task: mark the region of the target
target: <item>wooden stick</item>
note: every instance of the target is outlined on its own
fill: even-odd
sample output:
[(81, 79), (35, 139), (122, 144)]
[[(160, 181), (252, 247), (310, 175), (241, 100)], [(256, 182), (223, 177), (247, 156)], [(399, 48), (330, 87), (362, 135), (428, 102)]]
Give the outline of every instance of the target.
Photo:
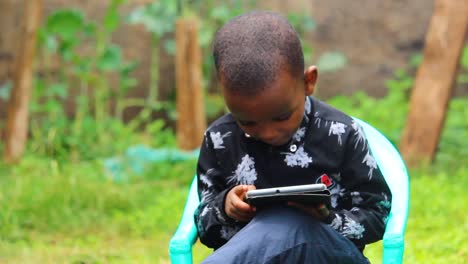
[(177, 109), (177, 137), (178, 147), (183, 150), (192, 150), (200, 146), (206, 126), (206, 118), (204, 108), (204, 95), (202, 85), (202, 73), (201, 50), (198, 41), (198, 22), (194, 19), (179, 19), (176, 23), (176, 61), (175, 65), (176, 69)]
[(418, 70), (410, 102), (410, 108), (400, 147), (401, 152), (408, 165), (412, 166), (433, 160), (436, 151), (446, 114), (448, 103), (452, 95), (460, 55), (468, 28), (468, 1), (448, 0), (436, 0), (433, 13), (427, 34), (423, 61)]
[(19, 160), (24, 150), (27, 138), (28, 130), (28, 107), (31, 90), (33, 65), (35, 53), (38, 26), (39, 26), (43, 3), (43, 0), (31, 0), (26, 1), (22, 42), (19, 47), (14, 78), (14, 84), (8, 106), (7, 115), (7, 123), (5, 137), (5, 141), (4, 158), (7, 163), (12, 163)]

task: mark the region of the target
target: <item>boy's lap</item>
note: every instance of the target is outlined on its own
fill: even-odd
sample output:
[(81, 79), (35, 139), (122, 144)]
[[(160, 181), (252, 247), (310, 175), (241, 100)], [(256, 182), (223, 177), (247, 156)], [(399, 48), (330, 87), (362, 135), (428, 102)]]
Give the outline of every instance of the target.
[(285, 207), (260, 210), (252, 221), (241, 230), (224, 245), (207, 258), (203, 263), (267, 263), (271, 264), (276, 263), (308, 263), (313, 260), (313, 263), (368, 263), (365, 258), (352, 242), (345, 238), (327, 225), (317, 221), (307, 215), (292, 208)]

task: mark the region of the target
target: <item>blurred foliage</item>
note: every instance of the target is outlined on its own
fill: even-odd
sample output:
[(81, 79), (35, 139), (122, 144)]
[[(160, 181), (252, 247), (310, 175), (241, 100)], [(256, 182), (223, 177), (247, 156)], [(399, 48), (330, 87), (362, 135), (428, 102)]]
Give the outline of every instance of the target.
[(162, 45), (169, 54), (175, 54), (175, 41), (172, 39), (166, 39), (162, 41), (164, 36), (168, 33), (173, 33), (175, 26), (175, 21), (177, 14), (177, 2), (170, 0), (161, 0), (159, 1), (154, 1), (146, 5), (134, 9), (127, 17), (127, 22), (134, 24), (141, 24), (151, 33), (150, 70), (150, 77), (147, 100), (148, 103), (156, 103), (159, 109), (163, 109), (168, 112), (170, 112), (168, 116), (171, 117), (175, 116), (175, 109), (173, 102), (160, 102), (158, 96), (159, 73), (160, 71), (160, 46)]
[(10, 81), (8, 81), (1, 85), (0, 86), (0, 100), (8, 101), (7, 100), (9, 99), (12, 87), (12, 82)]
[[(395, 146), (398, 146), (407, 117), (410, 93), (414, 83), (414, 76), (416, 67), (422, 62), (422, 57), (418, 54), (411, 57), (408, 70), (399, 69), (395, 71), (394, 78), (386, 81), (386, 86), (388, 90), (387, 95), (381, 98), (375, 98), (368, 95), (361, 91), (356, 93), (351, 96), (336, 96), (328, 100), (328, 103), (351, 115), (362, 119), (371, 124), (385, 134)], [(463, 166), (458, 158), (468, 156), (468, 146), (465, 139), (468, 137), (468, 108), (465, 107), (468, 103), (468, 96), (452, 98), (449, 103), (443, 130), (439, 142), (438, 151), (436, 157), (439, 162), (455, 167)]]
[(343, 53), (337, 52), (325, 52), (319, 57), (316, 65), (320, 71), (321, 72), (330, 72), (335, 71), (344, 67), (346, 66), (347, 60)]
[(357, 92), (351, 96), (347, 96), (341, 95), (333, 97), (326, 102), (349, 114), (364, 120), (384, 132), (393, 144), (399, 142), (408, 110), (409, 93), (414, 81), (412, 77), (405, 71), (400, 69), (395, 72), (394, 79), (388, 80), (386, 84), (388, 91), (387, 95), (382, 98), (375, 98), (368, 95), (362, 91)]
[[(111, 40), (111, 35), (122, 22), (117, 10), (126, 1), (112, 0), (101, 21), (90, 21), (80, 10), (58, 10), (47, 18), (44, 26), (40, 28), (38, 45), (43, 64), (38, 66), (40, 74), (36, 75), (31, 104), (31, 149), (39, 154), (62, 158), (89, 159), (104, 155), (111, 155), (124, 149), (137, 140), (135, 131), (144, 127), (144, 131), (154, 131), (151, 119), (152, 110), (159, 109), (157, 105), (143, 99), (127, 97), (128, 93), (138, 82), (131, 76), (138, 63), (134, 61), (128, 61), (123, 58), (122, 48)], [(123, 124), (123, 113), (125, 109), (134, 106), (144, 107), (139, 115), (127, 124)], [(151, 145), (156, 145), (158, 141), (154, 138), (146, 142)], [(74, 106), (72, 114), (68, 113), (70, 104)], [(41, 71), (43, 68), (53, 72)], [(155, 120), (159, 126), (162, 121)], [(160, 133), (169, 133), (161, 129)], [(113, 107), (111, 101), (116, 102)]]
[[(211, 104), (215, 99), (215, 103), (222, 100), (216, 88), (216, 79), (214, 65), (211, 53), (211, 44), (216, 30), (232, 18), (255, 8), (257, 1), (251, 0), (216, 1), (212, 0), (207, 1), (193, 0), (180, 1), (163, 0), (151, 2), (132, 11), (128, 17), (129, 23), (142, 24), (152, 35), (152, 49), (150, 91), (157, 91), (157, 85), (159, 78), (159, 56), (160, 48), (163, 47), (168, 54), (174, 55), (176, 51), (174, 38), (175, 20), (179, 17), (195, 17), (200, 23), (198, 40), (202, 50), (203, 64), (203, 85), (206, 91), (205, 107), (208, 119), (213, 119), (225, 110), (223, 106), (217, 103)], [(286, 15), (289, 21), (297, 31), (301, 38), (306, 63), (310, 64), (313, 58), (312, 46), (305, 39), (306, 35), (315, 29), (315, 22), (308, 14), (291, 12)], [(334, 52), (330, 54), (326, 53), (319, 57), (318, 61), (324, 65), (324, 71), (335, 71), (346, 65), (346, 59), (342, 53)], [(169, 116), (175, 116), (175, 102), (165, 102), (164, 109), (169, 112)], [(175, 96), (168, 100), (174, 100)]]
[[(155, 111), (164, 112), (172, 119), (176, 118), (175, 96), (166, 102), (158, 100), (159, 60), (159, 47), (165, 47), (167, 52), (173, 54), (175, 46), (173, 37), (175, 20), (182, 16), (198, 16), (200, 23), (199, 40), (204, 55), (203, 70), (204, 87), (210, 87), (216, 84), (210, 46), (216, 30), (233, 17), (252, 9), (257, 2), (236, 0), (223, 2), (213, 1), (171, 1), (167, 0), (155, 1), (131, 11), (123, 20), (118, 11), (125, 0), (112, 0), (100, 21), (92, 21), (80, 10), (59, 10), (47, 17), (44, 26), (40, 28), (38, 37), (39, 53), (43, 64), (37, 65), (39, 72), (36, 77), (31, 103), (31, 134), (30, 149), (40, 154), (56, 157), (79, 159), (91, 159), (105, 155), (111, 155), (122, 151), (132, 143), (143, 142), (152, 146), (159, 146), (158, 138), (169, 138), (161, 135), (170, 134), (161, 120), (153, 120)], [(423, 59), (418, 53), (410, 59), (410, 70), (397, 70), (393, 79), (386, 82), (389, 94), (383, 98), (373, 98), (360, 91), (350, 97), (338, 96), (330, 100), (330, 103), (356, 116), (367, 120), (385, 132), (394, 144), (398, 143), (408, 108), (408, 97), (414, 81), (414, 69)], [(121, 47), (112, 41), (111, 36), (119, 26), (126, 22), (141, 24), (152, 34), (153, 43), (150, 86), (146, 98), (130, 98), (127, 93), (138, 83), (132, 75), (139, 62), (125, 60)], [(457, 98), (451, 101), (450, 108), (460, 113), (447, 119), (447, 124), (453, 128), (443, 132), (455, 134), (447, 141), (441, 141), (440, 148), (454, 148), (466, 132), (465, 98)], [(305, 13), (290, 13), (286, 16), (298, 32), (304, 45), (305, 58), (312, 58), (312, 48), (304, 39), (316, 27), (314, 20)], [(346, 58), (341, 52), (324, 52), (317, 60), (321, 71), (334, 71), (346, 66)], [(217, 93), (206, 91), (206, 114), (211, 121), (226, 111), (222, 97)], [(465, 46), (460, 60), (461, 71), (457, 81), (465, 83), (468, 69), (468, 46)], [(126, 125), (123, 121), (123, 111), (129, 107), (141, 107), (141, 112)], [(6, 83), (0, 89), (0, 98), (4, 100), (9, 97), (12, 83)], [(463, 148), (458, 148), (460, 156), (466, 152)]]
[(462, 52), (461, 59), (460, 57), (461, 72), (458, 77), (457, 81), (461, 84), (468, 84), (468, 45), (465, 45)]

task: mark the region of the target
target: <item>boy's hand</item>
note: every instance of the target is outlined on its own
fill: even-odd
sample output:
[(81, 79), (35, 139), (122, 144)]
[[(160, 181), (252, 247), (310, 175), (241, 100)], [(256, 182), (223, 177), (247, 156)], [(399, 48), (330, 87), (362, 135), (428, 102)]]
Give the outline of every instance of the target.
[(247, 191), (256, 189), (255, 185), (238, 185), (229, 191), (227, 195), (225, 201), (225, 211), (228, 216), (233, 219), (238, 221), (247, 222), (255, 215), (256, 208), (250, 205), (244, 201)]
[(329, 211), (326, 205), (322, 204), (314, 205), (306, 205), (298, 203), (290, 202), (288, 202), (288, 205), (296, 208), (303, 211), (308, 214), (312, 216), (316, 219), (320, 221), (324, 221), (329, 215)]

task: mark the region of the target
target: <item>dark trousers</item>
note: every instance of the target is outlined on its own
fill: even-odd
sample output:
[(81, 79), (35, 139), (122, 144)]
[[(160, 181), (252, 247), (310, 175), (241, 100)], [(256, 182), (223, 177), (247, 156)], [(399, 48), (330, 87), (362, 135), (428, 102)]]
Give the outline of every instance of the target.
[(341, 235), (330, 227), (295, 209), (286, 207), (265, 209), (258, 211), (256, 216), (242, 229), (225, 244), (202, 262), (204, 264), (227, 264), (236, 263), (242, 264), (305, 263), (331, 263), (335, 264), (346, 263), (369, 263), (368, 261), (351, 241)]

